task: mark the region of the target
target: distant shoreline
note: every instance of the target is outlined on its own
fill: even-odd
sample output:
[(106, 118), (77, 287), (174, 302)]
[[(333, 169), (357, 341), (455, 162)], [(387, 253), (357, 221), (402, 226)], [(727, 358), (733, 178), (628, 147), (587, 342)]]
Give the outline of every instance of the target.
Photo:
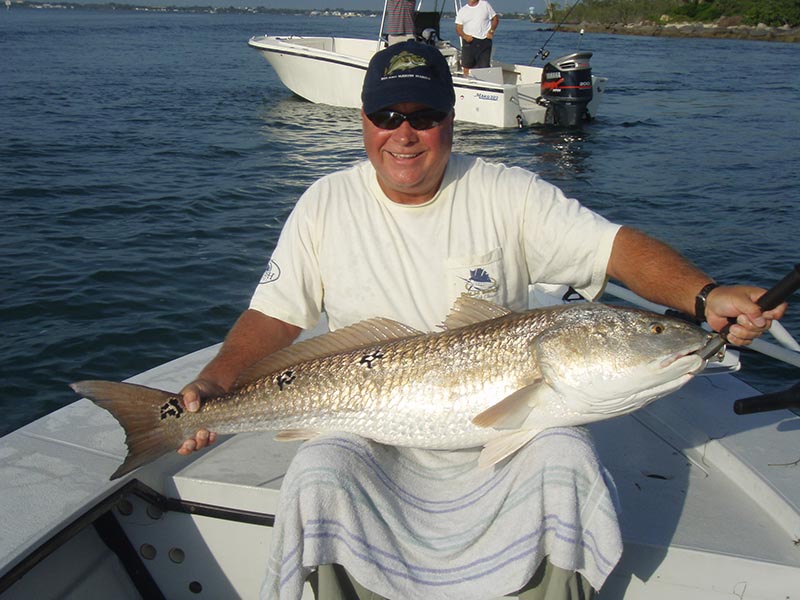
[[(575, 24), (565, 23), (545, 29), (551, 31), (557, 29), (561, 31), (577, 33), (582, 30), (586, 32), (657, 37), (736, 39), (800, 43), (800, 27), (771, 27), (761, 24), (754, 26), (695, 22), (658, 24), (645, 22), (636, 24), (616, 23), (583, 23)], [(161, 6), (148, 6), (110, 2), (111, 3), (80, 3), (67, 0), (11, 0), (7, 8), (48, 9), (78, 9), (124, 11), (206, 13), (218, 14), (222, 13), (267, 14), (304, 14), (322, 16), (380, 16), (380, 11), (364, 10), (354, 12), (326, 9), (317, 10), (242, 6), (217, 7), (205, 6), (178, 7), (166, 4)], [(512, 13), (505, 17), (517, 20), (527, 20), (529, 15)], [(444, 11), (445, 16), (453, 18), (453, 14)]]
[(664, 25), (644, 23), (636, 24), (622, 24), (582, 23), (580, 24), (562, 24), (558, 29), (576, 33), (582, 30), (586, 32), (659, 37), (673, 37), (684, 38), (689, 37), (723, 39), (733, 39), (795, 43), (800, 42), (800, 28), (782, 27), (770, 27), (762, 24), (755, 26), (736, 25), (732, 26), (722, 26), (714, 24), (694, 23), (672, 23)]

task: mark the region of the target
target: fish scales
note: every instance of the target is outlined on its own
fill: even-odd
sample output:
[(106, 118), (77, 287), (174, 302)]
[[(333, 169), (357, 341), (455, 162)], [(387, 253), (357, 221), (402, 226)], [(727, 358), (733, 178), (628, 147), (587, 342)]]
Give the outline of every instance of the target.
[(202, 412), (187, 419), (184, 434), (192, 434), (201, 423), (221, 433), (234, 433), (255, 428), (271, 430), (292, 429), (350, 431), (383, 442), (427, 448), (448, 449), (480, 444), (495, 436), (496, 432), (472, 425), (471, 418), (514, 390), (533, 381), (537, 372), (530, 358), (529, 337), (547, 325), (547, 319), (513, 315), (466, 328), (363, 347), (341, 354), (309, 360), (293, 367), (289, 376), (286, 371), (270, 374), (228, 396), (206, 404)]
[(264, 430), (278, 431), (278, 439), (306, 439), (321, 433), (339, 431), (355, 433), (383, 443), (424, 448), (453, 449), (484, 445), (479, 464), (491, 465), (514, 452), (543, 429), (555, 426), (584, 424), (630, 412), (681, 387), (706, 365), (703, 351), (713, 337), (692, 323), (640, 310), (585, 303), (514, 313), (483, 301), (463, 297), (457, 301), (440, 332), (424, 334), (386, 319), (375, 319), (298, 344), (273, 355), (246, 372), (247, 382), (226, 395), (204, 400), (198, 413), (187, 412), (176, 394), (129, 384), (91, 380), (72, 384), (73, 388), (113, 414), (125, 429), (129, 454), (113, 479), (175, 448), (202, 427), (222, 433)]

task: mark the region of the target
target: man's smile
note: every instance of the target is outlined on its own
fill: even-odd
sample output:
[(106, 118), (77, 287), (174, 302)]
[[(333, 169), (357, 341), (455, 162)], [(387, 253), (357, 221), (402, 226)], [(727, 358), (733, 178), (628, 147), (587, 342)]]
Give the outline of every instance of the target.
[(412, 159), (422, 155), (422, 152), (410, 153), (401, 153), (389, 151), (387, 150), (386, 152), (396, 159)]

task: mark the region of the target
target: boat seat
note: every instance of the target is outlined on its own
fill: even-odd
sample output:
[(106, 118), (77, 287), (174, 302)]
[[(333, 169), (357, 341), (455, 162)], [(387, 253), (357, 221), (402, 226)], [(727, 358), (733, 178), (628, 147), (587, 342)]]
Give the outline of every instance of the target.
[(475, 68), (470, 69), (470, 75), (479, 80), (499, 84), (504, 84), (504, 76), (502, 67), (496, 66), (495, 67)]

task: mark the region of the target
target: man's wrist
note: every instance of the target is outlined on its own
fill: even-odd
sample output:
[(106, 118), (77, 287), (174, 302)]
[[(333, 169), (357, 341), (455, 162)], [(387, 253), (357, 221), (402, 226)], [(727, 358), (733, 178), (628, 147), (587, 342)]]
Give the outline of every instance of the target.
[(703, 287), (698, 293), (695, 298), (695, 318), (697, 322), (702, 323), (706, 321), (706, 315), (708, 295), (720, 285), (715, 282), (710, 282)]

